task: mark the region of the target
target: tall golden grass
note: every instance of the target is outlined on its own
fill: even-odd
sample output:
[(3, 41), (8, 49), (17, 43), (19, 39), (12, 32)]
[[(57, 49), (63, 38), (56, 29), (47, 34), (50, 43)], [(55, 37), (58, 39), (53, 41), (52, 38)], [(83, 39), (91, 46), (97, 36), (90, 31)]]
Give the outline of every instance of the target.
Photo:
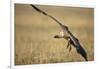
[[(31, 6), (27, 4), (28, 5), (22, 4), (15, 4), (15, 48), (14, 46), (15, 50), (14, 54), (15, 56), (15, 65), (20, 65), (37, 64), (54, 63), (71, 62), (84, 61), (84, 59), (78, 54), (77, 54), (76, 50), (72, 47), (70, 54), (68, 49), (66, 49), (67, 43), (67, 41), (63, 39), (54, 39), (53, 37), (57, 34), (59, 34), (60, 30), (61, 30), (58, 24), (54, 21), (48, 17), (41, 14), (34, 10)], [(89, 8), (73, 7), (48, 6), (43, 6), (37, 5), (37, 7), (43, 10), (49, 14), (53, 16), (57, 19), (63, 24), (68, 26), (71, 31), (79, 40), (81, 44), (86, 51), (87, 52), (88, 60), (90, 61), (94, 60), (94, 23), (94, 10), (93, 8)]]

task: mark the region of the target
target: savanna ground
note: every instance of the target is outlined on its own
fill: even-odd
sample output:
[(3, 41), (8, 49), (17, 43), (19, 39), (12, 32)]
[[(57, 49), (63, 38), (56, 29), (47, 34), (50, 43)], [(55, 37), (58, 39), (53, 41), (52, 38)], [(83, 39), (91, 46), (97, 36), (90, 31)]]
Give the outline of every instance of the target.
[[(70, 53), (69, 54), (69, 49), (66, 49), (67, 43), (67, 41), (63, 39), (58, 39), (52, 38), (57, 34), (59, 34), (60, 30), (60, 28), (58, 24), (54, 21), (48, 17), (40, 13), (33, 9), (30, 5), (26, 4), (15, 4), (15, 14), (14, 12), (15, 18), (15, 25), (14, 23), (15, 29), (15, 48), (14, 46), (15, 53), (14, 51), (15, 59), (15, 65), (19, 65), (34, 64), (57, 63), (67, 62), (71, 62), (84, 61), (83, 57), (80, 56), (72, 46), (72, 49)], [(88, 60), (90, 61), (94, 60), (94, 23), (94, 9), (92, 8), (88, 8), (70, 7), (66, 7), (48, 6), (41, 6), (37, 5), (37, 7), (43, 10), (49, 14), (53, 16), (58, 20), (65, 25), (67, 25), (71, 31), (79, 40), (81, 44), (86, 51), (87, 52)]]

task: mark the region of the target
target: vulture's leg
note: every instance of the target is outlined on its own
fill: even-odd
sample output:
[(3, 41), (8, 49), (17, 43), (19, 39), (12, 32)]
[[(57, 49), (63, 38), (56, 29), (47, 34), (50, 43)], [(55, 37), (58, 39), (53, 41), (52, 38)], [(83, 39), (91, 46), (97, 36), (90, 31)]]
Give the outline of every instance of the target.
[(69, 47), (69, 52), (72, 50), (71, 43)]
[(69, 52), (70, 52), (72, 48), (71, 47), (71, 41), (69, 36), (67, 40), (68, 40), (68, 42), (67, 49), (69, 46)]

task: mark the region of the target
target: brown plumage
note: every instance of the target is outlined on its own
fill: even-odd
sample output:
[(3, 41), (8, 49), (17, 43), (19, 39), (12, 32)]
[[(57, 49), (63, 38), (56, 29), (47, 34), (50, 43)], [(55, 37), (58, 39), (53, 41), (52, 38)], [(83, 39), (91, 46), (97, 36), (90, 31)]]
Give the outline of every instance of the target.
[(32, 4), (30, 4), (35, 10), (43, 14), (44, 15), (48, 16), (49, 17), (55, 21), (57, 23), (58, 23), (62, 30), (60, 34), (61, 35), (55, 35), (54, 38), (63, 38), (67, 40), (68, 42), (67, 48), (70, 47), (69, 51), (71, 51), (71, 46), (72, 46), (76, 49), (77, 53), (81, 55), (85, 60), (86, 61), (88, 61), (87, 56), (87, 54), (83, 47), (81, 45), (79, 41), (70, 31), (67, 26), (64, 25), (57, 20), (57, 19), (43, 11), (38, 8)]

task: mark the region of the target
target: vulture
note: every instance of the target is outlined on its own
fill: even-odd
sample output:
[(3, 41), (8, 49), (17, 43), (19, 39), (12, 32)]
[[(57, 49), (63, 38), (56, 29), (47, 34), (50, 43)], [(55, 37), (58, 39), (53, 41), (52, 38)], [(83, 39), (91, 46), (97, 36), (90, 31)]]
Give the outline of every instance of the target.
[(87, 56), (87, 54), (85, 50), (82, 46), (79, 41), (71, 32), (68, 27), (69, 26), (64, 25), (55, 18), (52, 16), (43, 11), (35, 6), (36, 5), (31, 4), (29, 5), (33, 7), (32, 8), (36, 10), (38, 12), (46, 16), (51, 18), (52, 19), (61, 27), (61, 31), (59, 35), (55, 35), (54, 38), (58, 39), (62, 38), (68, 41), (68, 45), (65, 47), (70, 49), (69, 50), (70, 52), (72, 48), (70, 47), (72, 46), (76, 49), (77, 53), (81, 55), (84, 59), (86, 61), (88, 61)]

